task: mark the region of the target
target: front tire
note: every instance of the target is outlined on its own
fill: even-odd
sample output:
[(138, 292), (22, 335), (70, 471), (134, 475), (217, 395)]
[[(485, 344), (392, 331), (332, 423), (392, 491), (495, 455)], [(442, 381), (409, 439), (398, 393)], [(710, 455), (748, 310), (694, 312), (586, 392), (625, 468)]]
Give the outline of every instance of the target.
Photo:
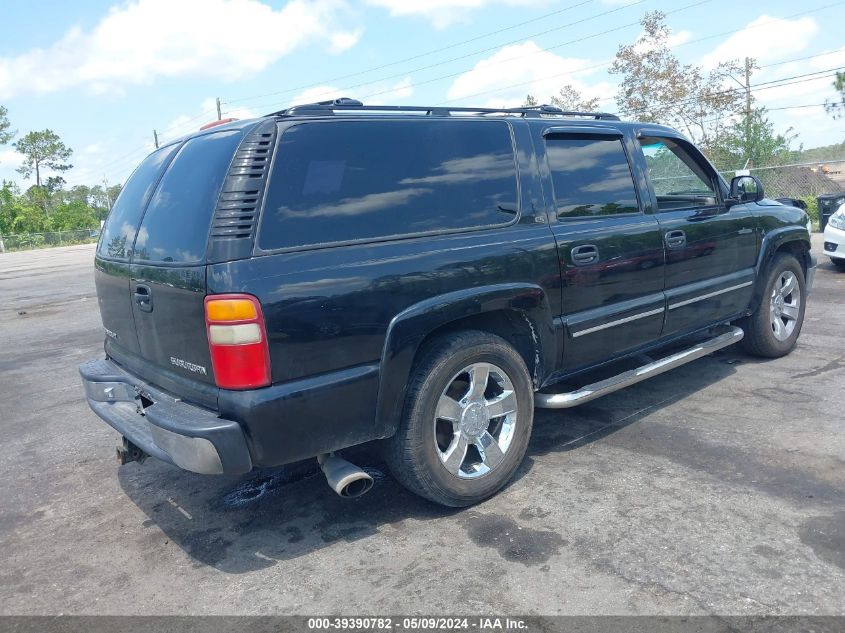
[(396, 479), (414, 493), (442, 505), (454, 507), (470, 506), (492, 496), (510, 480), (525, 455), (533, 423), (533, 387), (525, 362), (515, 349), (500, 337), (481, 331), (462, 331), (445, 335), (436, 340), (423, 351), (414, 368), (405, 401), (403, 416), (396, 434), (387, 441), (385, 458)]
[(841, 258), (835, 258), (831, 257), (830, 259), (833, 265), (837, 267), (840, 270), (845, 271), (845, 259)]
[(793, 255), (786, 253), (777, 253), (767, 270), (763, 291), (752, 315), (743, 320), (742, 327), (745, 332), (742, 344), (746, 351), (752, 355), (767, 358), (777, 358), (789, 354), (795, 347), (803, 324), (806, 302), (805, 278), (803, 269), (798, 261)]

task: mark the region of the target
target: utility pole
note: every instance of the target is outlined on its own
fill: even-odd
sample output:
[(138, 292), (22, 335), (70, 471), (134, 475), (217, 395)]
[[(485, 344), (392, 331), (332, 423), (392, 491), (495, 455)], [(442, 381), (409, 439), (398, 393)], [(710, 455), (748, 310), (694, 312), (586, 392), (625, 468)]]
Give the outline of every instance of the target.
[(217, 121), (222, 120), (221, 104), (221, 100), (218, 96), (216, 99)]
[(112, 203), (110, 195), (108, 188), (108, 182), (105, 174), (103, 180), (104, 194), (105, 192), (109, 212), (111, 211)]
[(746, 159), (750, 159), (752, 150), (751, 128), (752, 126), (751, 115), (752, 97), (750, 80), (752, 71), (754, 66), (754, 60), (746, 56), (745, 61), (744, 74), (745, 82), (744, 84), (746, 96), (745, 123), (745, 147)]
[(153, 131), (155, 148), (158, 149), (159, 147), (159, 142), (157, 132), (155, 129)]

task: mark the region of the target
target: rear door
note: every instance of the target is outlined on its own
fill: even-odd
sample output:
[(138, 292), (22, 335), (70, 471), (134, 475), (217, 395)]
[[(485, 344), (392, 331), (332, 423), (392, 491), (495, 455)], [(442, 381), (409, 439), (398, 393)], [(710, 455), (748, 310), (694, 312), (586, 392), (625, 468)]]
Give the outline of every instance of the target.
[(214, 380), (205, 325), (204, 302), (206, 291), (206, 249), (214, 209), (235, 152), (242, 138), (241, 130), (227, 130), (195, 137), (187, 141), (174, 157), (151, 197), (136, 237), (131, 259), (129, 293), (140, 355), (147, 365), (165, 369), (184, 377), (212, 384)]
[(151, 154), (140, 164), (127, 181), (114, 205), (104, 226), (95, 257), (95, 281), (102, 322), (110, 346), (116, 346), (129, 353), (138, 354), (140, 350), (135, 329), (130, 291), (130, 256), (144, 210), (162, 174), (179, 148), (177, 143), (162, 148)]
[(697, 149), (683, 139), (645, 133), (639, 139), (667, 254), (666, 277), (667, 312), (664, 336), (681, 334), (736, 315), (748, 306), (753, 289), (759, 228), (748, 204), (725, 205), (722, 184), (715, 171)]
[(556, 131), (561, 128), (545, 129), (541, 143), (545, 150), (554, 204), (552, 226), (557, 243), (562, 273), (562, 320), (566, 334), (562, 367), (564, 371), (572, 371), (613, 358), (656, 340), (661, 336), (665, 306), (663, 290), (664, 255), (659, 226), (653, 215), (645, 212), (628, 158), (632, 141), (613, 128), (582, 133)]

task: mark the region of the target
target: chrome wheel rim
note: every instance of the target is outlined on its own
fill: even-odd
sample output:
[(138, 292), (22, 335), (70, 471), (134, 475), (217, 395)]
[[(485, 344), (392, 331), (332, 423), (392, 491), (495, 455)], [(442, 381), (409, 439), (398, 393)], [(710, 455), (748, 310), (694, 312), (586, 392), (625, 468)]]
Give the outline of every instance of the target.
[(776, 279), (770, 298), (770, 321), (773, 334), (778, 341), (785, 341), (790, 337), (796, 328), (800, 312), (800, 303), (801, 299), (800, 288), (796, 275), (791, 271), (784, 271)]
[(485, 476), (501, 464), (512, 443), (517, 423), (517, 402), (513, 383), (502, 369), (493, 364), (480, 362), (466, 366), (453, 376), (439, 398), (434, 421), (434, 441), (441, 463), (448, 472), (461, 479), (473, 479)]

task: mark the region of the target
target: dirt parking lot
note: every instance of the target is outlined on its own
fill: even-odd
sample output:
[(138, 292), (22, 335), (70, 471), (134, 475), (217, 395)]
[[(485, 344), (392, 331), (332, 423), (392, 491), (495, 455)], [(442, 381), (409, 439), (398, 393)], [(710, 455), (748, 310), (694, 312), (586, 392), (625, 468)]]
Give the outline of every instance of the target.
[(196, 476), (154, 461), (117, 467), (112, 458), (118, 435), (88, 411), (76, 369), (80, 362), (102, 354), (102, 335), (92, 277), (93, 246), (0, 255), (0, 474), (0, 611), (4, 614), (240, 614), (507, 613), (530, 614), (845, 614), (845, 329), (845, 278), (822, 257), (798, 349), (788, 358), (761, 363), (732, 348), (575, 410), (538, 413), (533, 441), (516, 480), (494, 499), (466, 511), (445, 510), (418, 499), (395, 484), (374, 457), (365, 464), (378, 479), (373, 492), (356, 501), (344, 501), (331, 492), (320, 475), (282, 469), (235, 477)]

